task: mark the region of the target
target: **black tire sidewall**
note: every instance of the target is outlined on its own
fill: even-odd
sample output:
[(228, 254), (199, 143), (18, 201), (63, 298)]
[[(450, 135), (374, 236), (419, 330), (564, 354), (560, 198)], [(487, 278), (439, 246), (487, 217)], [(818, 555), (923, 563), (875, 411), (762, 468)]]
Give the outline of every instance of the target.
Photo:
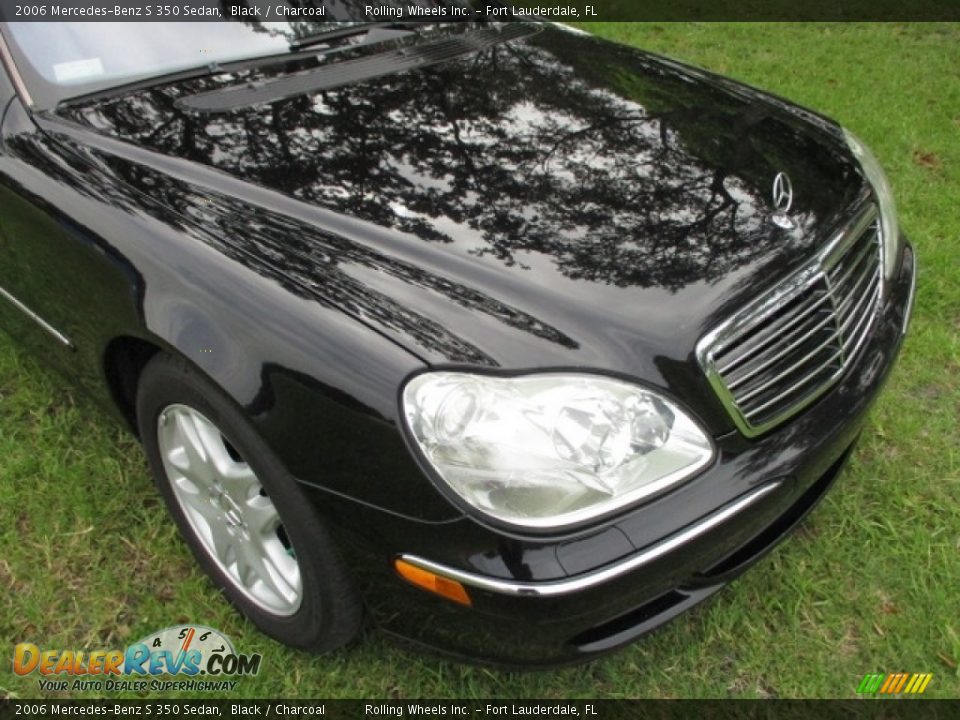
[[(267, 634), (290, 646), (318, 651), (328, 650), (347, 644), (357, 633), (361, 625), (362, 608), (345, 567), (332, 541), (306, 496), (240, 410), (219, 388), (184, 361), (161, 353), (151, 360), (141, 375), (137, 399), (137, 419), (142, 441), (155, 482), (182, 534), (200, 564), (229, 600)], [(258, 606), (235, 587), (234, 582), (213, 559), (193, 529), (173, 491), (162, 461), (157, 438), (158, 419), (163, 410), (171, 404), (182, 404), (195, 409), (216, 425), (254, 471), (277, 510), (300, 565), (303, 590), (300, 608), (291, 616), (275, 615)]]

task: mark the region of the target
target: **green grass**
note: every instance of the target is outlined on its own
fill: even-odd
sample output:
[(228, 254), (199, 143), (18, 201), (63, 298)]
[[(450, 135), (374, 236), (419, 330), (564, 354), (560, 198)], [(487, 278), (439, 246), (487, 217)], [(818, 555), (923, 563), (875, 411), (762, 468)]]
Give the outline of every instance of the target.
[[(12, 654), (13, 643), (29, 639), (49, 647), (86, 648), (123, 645), (161, 627), (189, 620), (215, 626), (232, 636), (239, 649), (264, 653), (263, 672), (239, 685), (239, 696), (362, 697), (851, 697), (863, 673), (901, 670), (935, 672), (927, 696), (960, 697), (960, 616), (957, 612), (960, 582), (960, 213), (960, 25), (666, 25), (592, 24), (590, 31), (721, 72), (787, 97), (839, 119), (870, 144), (888, 169), (897, 193), (902, 223), (918, 249), (921, 264), (916, 315), (898, 367), (874, 410), (854, 460), (833, 491), (800, 531), (712, 602), (619, 653), (583, 667), (552, 672), (507, 673), (460, 665), (405, 651), (374, 633), (343, 652), (319, 658), (280, 647), (234, 613), (198, 571), (154, 492), (137, 445), (87, 401), (74, 396), (3, 336), (0, 344), (0, 582), (0, 628), (0, 656)], [(0, 695), (38, 696), (36, 678), (14, 678), (6, 661), (0, 663)]]

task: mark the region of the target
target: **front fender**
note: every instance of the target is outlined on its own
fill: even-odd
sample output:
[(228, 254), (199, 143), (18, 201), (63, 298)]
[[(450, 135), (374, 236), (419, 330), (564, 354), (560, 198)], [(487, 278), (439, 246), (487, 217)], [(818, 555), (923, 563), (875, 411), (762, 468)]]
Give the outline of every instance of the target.
[(105, 397), (103, 359), (108, 345), (118, 337), (135, 337), (184, 356), (234, 400), (295, 477), (317, 488), (417, 520), (444, 521), (461, 516), (421, 473), (405, 446), (398, 425), (397, 391), (405, 377), (424, 366), (421, 360), (322, 295), (292, 281), (277, 266), (252, 253), (235, 252), (211, 231), (204, 209), (210, 203), (202, 190), (177, 180), (160, 192), (163, 173), (112, 156), (57, 124), (39, 120), (40, 129), (23, 109), (6, 128), (4, 169), (13, 180), (8, 184), (45, 229), (28, 247), (36, 262), (27, 262), (30, 273), (59, 278), (61, 285), (47, 283), (34, 300), (76, 342), (77, 354), (68, 359), (70, 373)]

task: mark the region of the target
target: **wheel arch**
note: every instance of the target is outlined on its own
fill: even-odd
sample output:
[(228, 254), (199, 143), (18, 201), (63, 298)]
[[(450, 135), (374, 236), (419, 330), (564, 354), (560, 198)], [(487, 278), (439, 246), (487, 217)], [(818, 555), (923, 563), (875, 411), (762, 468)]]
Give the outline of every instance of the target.
[(111, 399), (130, 430), (139, 438), (139, 429), (136, 417), (136, 394), (141, 373), (149, 361), (156, 355), (166, 350), (161, 345), (138, 337), (127, 335), (120, 335), (109, 341), (104, 351), (103, 368), (106, 383)]
[(132, 432), (139, 438), (136, 407), (138, 387), (143, 370), (156, 355), (164, 353), (183, 359), (194, 371), (205, 377), (219, 388), (239, 406), (235, 392), (236, 388), (232, 388), (214, 373), (205, 368), (183, 348), (160, 339), (151, 339), (129, 334), (119, 334), (106, 343), (103, 355), (103, 371), (109, 395), (115, 407)]

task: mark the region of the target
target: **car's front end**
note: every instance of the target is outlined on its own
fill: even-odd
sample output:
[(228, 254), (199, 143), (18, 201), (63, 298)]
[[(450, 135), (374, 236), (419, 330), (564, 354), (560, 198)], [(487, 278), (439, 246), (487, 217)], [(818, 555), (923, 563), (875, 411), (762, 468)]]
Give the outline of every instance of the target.
[[(481, 492), (454, 500), (469, 516), (455, 523), (426, 525), (387, 515), (377, 519), (379, 544), (347, 543), (363, 568), (369, 604), (387, 631), (464, 656), (520, 665), (572, 662), (619, 647), (710, 596), (774, 546), (827, 492), (854, 448), (869, 409), (894, 364), (909, 322), (916, 283), (914, 250), (902, 237), (885, 245), (874, 196), (801, 272), (703, 337), (697, 356), (739, 428), (708, 439), (702, 446), (707, 460), (642, 503), (628, 500), (625, 510), (562, 526), (575, 512), (550, 521), (533, 515), (526, 526), (517, 512), (543, 513), (549, 502), (532, 502), (525, 497), (538, 487), (532, 472), (514, 473), (518, 464), (537, 462), (535, 441), (522, 437), (522, 417), (502, 427), (504, 453), (527, 448), (528, 455), (503, 464), (503, 480), (481, 483)], [(429, 408), (432, 426), (451, 430), (477, 459), (466, 470), (482, 467), (488, 476), (497, 451), (481, 444), (492, 415), (509, 415), (508, 399), (476, 383), (475, 370), (436, 370), (442, 402)], [(437, 438), (419, 439), (408, 390), (400, 395), (410, 421), (407, 427), (409, 447), (433, 482), (449, 492), (443, 472), (457, 469), (437, 446)], [(538, 380), (578, 386), (608, 375), (549, 371), (492, 374), (501, 382)], [(739, 347), (750, 385), (722, 376), (714, 352)], [(562, 468), (569, 454), (563, 410), (552, 412), (549, 433)], [(580, 450), (601, 452), (603, 441), (616, 438), (606, 428), (585, 428)], [(744, 416), (743, 409), (757, 387), (767, 414)], [(633, 433), (647, 437), (664, 426), (646, 415)], [(491, 496), (500, 491), (504, 517), (491, 516)], [(640, 379), (622, 377), (621, 381), (646, 395)], [(485, 420), (479, 407), (485, 394), (493, 399)], [(748, 399), (737, 403), (728, 386), (733, 385)], [(650, 447), (635, 439), (631, 447), (649, 455)], [(465, 379), (465, 391), (449, 381), (459, 373)], [(886, 270), (881, 259), (892, 251), (897, 256)], [(590, 457), (582, 463), (593, 470), (603, 459)], [(782, 399), (791, 387), (799, 385), (790, 404)], [(476, 419), (479, 429), (473, 434), (464, 414)], [(575, 398), (571, 412), (583, 411), (581, 398)], [(722, 345), (732, 326), (741, 332)], [(595, 493), (605, 503), (616, 493)], [(544, 481), (547, 492), (562, 484)], [(591, 419), (607, 422), (611, 413)]]
[[(827, 492), (855, 447), (869, 409), (894, 364), (910, 318), (916, 273), (913, 249), (906, 243), (882, 298), (878, 297), (869, 328), (846, 368), (814, 400), (789, 421), (750, 438), (740, 429), (711, 438), (714, 450), (707, 468), (655, 499), (571, 532), (495, 527), (480, 514), (456, 523), (427, 527), (394, 517), (380, 517), (378, 535), (384, 544), (365, 551), (363, 543), (351, 543), (354, 552), (369, 553), (357, 565), (375, 569), (365, 576), (371, 607), (387, 631), (464, 656), (519, 665), (545, 665), (581, 660), (621, 646), (712, 595), (776, 544)], [(409, 577), (409, 587), (403, 588), (396, 568)], [(426, 572), (420, 575), (405, 571), (403, 564)], [(460, 590), (453, 590), (445, 581), (455, 582)], [(777, 348), (789, 346), (780, 338)]]
[[(33, 109), (32, 122), (55, 151), (113, 181), (126, 194), (101, 216), (83, 215), (102, 237), (135, 219), (157, 242), (122, 236), (111, 253), (132, 259), (145, 341), (155, 339), (221, 389), (311, 501), (311, 510), (330, 531), (372, 616), (386, 631), (465, 657), (524, 666), (584, 659), (626, 643), (712, 594), (779, 540), (825, 493), (850, 454), (872, 403), (894, 363), (909, 321), (916, 275), (914, 252), (900, 232), (886, 179), (862, 144), (831, 121), (745, 86), (644, 53), (545, 25), (439, 26), (317, 54), (290, 43), (292, 54), (265, 57), (96, 91)], [(10, 112), (5, 122), (21, 132), (8, 146), (34, 152), (37, 132)]]
[[(891, 189), (876, 159), (856, 137), (816, 116), (782, 104), (798, 121), (797, 135), (813, 136), (856, 170), (841, 183), (846, 195), (834, 216), (794, 205), (794, 188), (787, 173), (770, 174), (771, 195), (758, 242), (806, 236), (805, 248), (765, 267), (763, 279), (741, 281), (741, 295), (695, 317), (671, 315), (669, 306), (656, 319), (654, 303), (636, 309), (652, 325), (675, 325), (677, 343), (657, 358), (663, 347), (643, 348), (661, 373), (654, 379), (613, 364), (508, 368), (439, 363), (408, 379), (398, 395), (400, 423), (409, 449), (425, 475), (466, 516), (458, 522), (414, 529), (403, 519), (383, 517), (377, 543), (359, 565), (370, 568), (367, 597), (384, 628), (406, 638), (467, 657), (521, 665), (539, 665), (577, 661), (623, 645), (710, 596), (774, 546), (826, 493), (853, 451), (871, 405), (894, 363), (910, 320), (916, 283), (915, 253), (899, 229)], [(709, 393), (670, 368), (671, 361), (703, 374)], [(716, 405), (724, 407), (731, 428), (718, 432)], [(779, 100), (755, 95), (756, 113)], [(690, 327), (697, 331), (696, 344), (684, 345)], [(704, 299), (688, 291), (686, 301), (696, 304)], [(805, 187), (816, 189), (812, 172)]]

